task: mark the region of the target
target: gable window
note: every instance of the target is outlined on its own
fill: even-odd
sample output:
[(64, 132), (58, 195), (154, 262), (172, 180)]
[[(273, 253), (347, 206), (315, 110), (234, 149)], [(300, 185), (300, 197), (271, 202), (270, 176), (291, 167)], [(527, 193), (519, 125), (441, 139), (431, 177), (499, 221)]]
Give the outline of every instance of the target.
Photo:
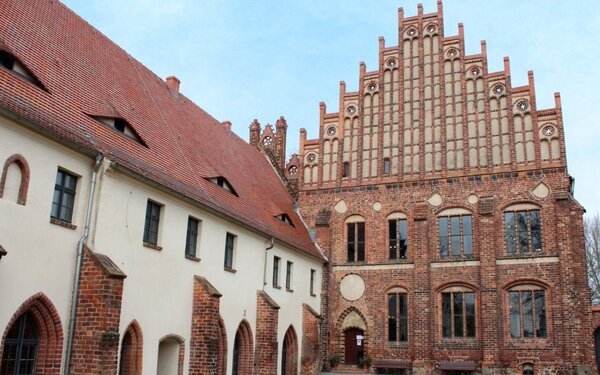
[(160, 220), (160, 215), (162, 206), (159, 204), (148, 199), (145, 220), (145, 224), (144, 228), (143, 241), (148, 244), (157, 245), (158, 243), (159, 226)]
[(59, 169), (57, 173), (53, 199), (52, 203), (51, 216), (53, 218), (67, 223), (71, 223), (72, 219), (76, 191), (77, 177), (63, 170)]
[(34, 84), (43, 89), (45, 89), (43, 86), (34, 76), (16, 57), (9, 53), (5, 51), (0, 51), (0, 66), (1, 66), (12, 73)]
[(292, 278), (293, 266), (293, 262), (289, 261), (287, 261), (286, 272), (286, 290), (291, 291), (292, 289)]
[(510, 321), (510, 332), (512, 338), (547, 338), (545, 291), (536, 285), (524, 285), (513, 288), (508, 292)]
[(442, 336), (446, 338), (451, 338), (476, 337), (475, 308), (475, 293), (467, 289), (459, 288), (452, 288), (441, 293), (442, 303)]
[(199, 230), (200, 221), (190, 216), (188, 219), (186, 238), (185, 252), (185, 256), (196, 257), (196, 253), (197, 245)]
[(89, 115), (97, 121), (123, 134), (133, 140), (141, 144), (145, 145), (145, 144), (137, 133), (129, 123), (125, 119), (118, 117), (107, 117), (103, 116)]
[(236, 238), (237, 236), (228, 232), (227, 231), (225, 245), (224, 268), (226, 269), (233, 270), (234, 268), (234, 254)]
[(278, 256), (274, 256), (273, 261), (273, 272), (272, 281), (273, 287), (278, 288), (280, 288), (279, 281), (279, 276), (280, 264), (281, 260)]
[(399, 290), (393, 290), (388, 293), (388, 341), (393, 342), (404, 342), (408, 341), (408, 308), (407, 304), (408, 302), (407, 293), (403, 290), (397, 289)]
[(291, 226), (294, 226), (290, 218), (287, 214), (284, 213), (276, 216), (280, 221), (281, 221)]
[(388, 233), (389, 255), (389, 260), (400, 259), (406, 259), (408, 251), (407, 228), (407, 222), (406, 215), (399, 213), (388, 216)]
[(450, 256), (455, 257), (464, 256), (468, 257), (473, 255), (473, 227), (472, 216), (467, 210), (448, 210), (448, 215), (444, 215), (438, 216), (439, 234), (439, 249), (441, 258)]
[(232, 186), (227, 179), (221, 176), (220, 176), (209, 179), (209, 181), (218, 186), (222, 188), (226, 191), (235, 195), (235, 196), (239, 196), (238, 195)]
[(315, 291), (315, 286), (316, 270), (312, 269), (310, 271), (310, 295), (312, 296), (316, 296)]
[(347, 220), (346, 224), (347, 226), (347, 261), (350, 262), (365, 261), (365, 223), (361, 216), (353, 216)]
[(541, 219), (540, 214), (540, 210), (536, 207), (532, 205), (515, 205), (505, 210), (504, 214), (505, 228), (506, 250), (509, 253), (519, 253), (538, 252), (542, 250)]

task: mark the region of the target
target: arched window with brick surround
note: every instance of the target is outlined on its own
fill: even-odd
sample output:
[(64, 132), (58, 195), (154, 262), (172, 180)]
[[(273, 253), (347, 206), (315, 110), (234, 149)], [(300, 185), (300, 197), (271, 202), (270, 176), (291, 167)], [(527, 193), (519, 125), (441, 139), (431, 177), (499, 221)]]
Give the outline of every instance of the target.
[(400, 260), (408, 258), (408, 218), (404, 213), (396, 212), (387, 216), (388, 237), (389, 260)]
[(136, 320), (133, 320), (124, 333), (122, 341), (120, 354), (119, 375), (139, 375), (142, 373), (143, 349), (143, 337), (141, 328)]
[(439, 256), (442, 258), (452, 257), (453, 258), (469, 258), (473, 256), (473, 217), (471, 212), (462, 208), (451, 208), (443, 211), (438, 214), (438, 228), (439, 250)]
[(504, 211), (504, 229), (506, 248), (506, 253), (511, 254), (519, 253), (520, 254), (529, 254), (542, 251), (541, 213), (540, 207), (532, 204), (524, 203), (508, 206)]
[(351, 215), (345, 221), (346, 227), (347, 249), (347, 262), (358, 262), (365, 261), (365, 250), (366, 246), (365, 239), (365, 219), (359, 215)]
[(184, 344), (184, 340), (180, 335), (170, 334), (163, 337), (159, 342), (157, 369), (157, 375), (183, 375), (183, 365), (185, 349)]
[(232, 370), (232, 375), (251, 375), (253, 370), (253, 340), (251, 328), (247, 321), (243, 320), (240, 324), (236, 333), (234, 342)]
[(0, 364), (0, 374), (12, 375), (17, 374), (53, 374), (60, 370), (63, 340), (62, 328), (56, 308), (44, 294), (39, 293), (26, 300), (14, 314), (4, 332), (0, 346), (2, 357)]
[(441, 334), (442, 338), (476, 338), (476, 293), (474, 289), (468, 286), (462, 285), (453, 285), (445, 287), (440, 291), (441, 329)]
[(18, 204), (22, 205), (26, 204), (28, 188), (30, 176), (30, 170), (27, 162), (24, 157), (18, 154), (14, 154), (5, 161), (0, 182), (0, 198), (6, 199), (14, 201)]
[(294, 328), (291, 325), (286, 332), (284, 338), (282, 346), (281, 365), (281, 375), (298, 375), (298, 342), (296, 333)]
[(508, 290), (508, 315), (510, 334), (510, 338), (539, 339), (544, 339), (548, 337), (548, 332), (546, 310), (546, 299), (547, 297), (546, 288), (540, 285), (532, 283), (523, 283), (511, 286)]

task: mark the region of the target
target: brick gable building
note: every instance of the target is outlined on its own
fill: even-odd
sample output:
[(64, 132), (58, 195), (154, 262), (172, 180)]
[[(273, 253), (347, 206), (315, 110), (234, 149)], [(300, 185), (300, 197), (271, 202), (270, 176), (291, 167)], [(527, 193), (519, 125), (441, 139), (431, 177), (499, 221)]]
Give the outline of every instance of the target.
[(321, 102), (318, 137), (308, 140), (306, 130), (301, 130), (300, 152), (285, 166), (288, 181), (297, 183), (300, 211), (329, 260), (324, 276), (322, 311), (325, 319), (321, 327), (322, 358), (341, 356), (342, 369), (368, 356), (379, 370), (418, 374), (484, 373), (489, 374), (573, 373), (578, 366), (594, 366), (592, 315), (587, 279), (582, 221), (584, 210), (573, 197), (573, 182), (567, 169), (560, 95), (555, 93), (555, 108), (537, 108), (533, 72), (528, 73), (528, 85), (512, 87), (509, 59), (505, 58), (503, 71), (489, 72), (485, 41), (479, 54), (466, 55), (462, 24), (456, 36), (445, 36), (442, 5), (439, 1), (437, 12), (425, 14), (421, 5), (416, 16), (406, 17), (400, 8), (398, 45), (390, 46), (380, 37), (378, 65), (371, 71), (361, 62), (357, 91), (349, 92), (341, 81), (338, 107), (331, 111)]

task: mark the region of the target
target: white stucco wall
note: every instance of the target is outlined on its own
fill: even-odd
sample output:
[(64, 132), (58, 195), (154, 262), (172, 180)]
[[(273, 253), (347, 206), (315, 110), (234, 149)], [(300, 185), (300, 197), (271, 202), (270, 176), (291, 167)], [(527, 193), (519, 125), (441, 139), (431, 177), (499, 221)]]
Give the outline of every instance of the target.
[[(183, 338), (185, 347), (184, 374), (188, 369), (194, 275), (205, 276), (222, 294), (220, 308), (227, 335), (228, 374), (231, 370), (234, 339), (239, 323), (244, 319), (250, 324), (254, 339), (256, 335), (256, 294), (263, 286), (264, 249), (270, 245), (269, 237), (251, 231), (114, 168), (105, 160), (99, 174), (91, 230), (88, 245), (95, 251), (108, 255), (127, 275), (124, 286), (120, 329), (121, 337), (131, 321), (136, 318), (143, 332), (143, 374), (156, 374), (160, 339), (168, 335), (177, 335)], [(66, 339), (77, 243), (82, 234), (87, 198), (94, 160), (33, 132), (5, 118), (0, 116), (0, 163), (15, 153), (21, 154), (29, 164), (31, 175), (26, 206), (17, 205), (14, 190), (0, 200), (0, 243), (9, 253), (0, 262), (0, 331), (4, 329), (17, 308), (29, 297), (39, 292), (45, 293), (58, 310)], [(320, 307), (321, 262), (277, 242), (267, 255), (267, 270), (265, 291), (280, 305), (278, 337), (280, 357), (285, 332), (292, 324), (298, 336), (298, 347), (302, 348), (302, 304), (307, 303), (318, 312)], [(57, 167), (79, 175), (73, 223), (78, 229), (72, 230), (50, 223), (50, 211)], [(162, 203), (159, 241), (162, 251), (143, 246), (142, 240), (147, 199)], [(188, 215), (201, 220), (197, 252), (198, 262), (186, 259), (184, 253)], [(235, 274), (223, 269), (226, 231), (237, 235), (234, 262)], [(271, 287), (273, 255), (281, 257), (280, 289)], [(292, 292), (285, 289), (286, 261), (294, 262)], [(310, 269), (316, 270), (315, 289), (316, 296), (310, 296)], [(12, 168), (9, 177), (18, 176)]]

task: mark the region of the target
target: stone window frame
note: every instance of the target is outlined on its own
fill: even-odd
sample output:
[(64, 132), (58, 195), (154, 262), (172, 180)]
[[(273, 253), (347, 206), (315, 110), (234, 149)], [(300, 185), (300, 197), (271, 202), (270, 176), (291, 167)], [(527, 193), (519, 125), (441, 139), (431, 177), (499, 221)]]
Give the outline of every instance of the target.
[[(388, 254), (387, 259), (390, 261), (406, 261), (410, 259), (412, 254), (411, 248), (410, 233), (410, 221), (408, 217), (405, 213), (400, 211), (396, 211), (389, 214), (386, 218), (387, 233), (386, 240), (388, 250)], [(394, 221), (397, 222), (404, 221), (406, 226), (406, 252), (404, 257), (400, 257), (400, 249), (395, 248), (396, 257), (394, 258), (391, 257), (392, 251), (391, 247), (392, 247), (390, 235), (390, 222)], [(397, 224), (396, 229), (396, 234), (399, 235), (399, 229)]]
[[(408, 290), (403, 287), (397, 286), (391, 288), (386, 291), (387, 320), (385, 324), (386, 328), (386, 341), (388, 345), (401, 345), (408, 344), (410, 337), (410, 307), (409, 309), (410, 299)], [(405, 316), (401, 316), (399, 305), (396, 309), (397, 314), (395, 318), (397, 320), (396, 325), (396, 340), (390, 340), (390, 323), (393, 318), (390, 314), (390, 296), (394, 295), (397, 296), (403, 295), (405, 297), (406, 311)], [(399, 339), (402, 322), (400, 320), (405, 319), (406, 340), (401, 340)]]
[[(364, 217), (358, 214), (354, 214), (347, 217), (344, 222), (344, 232), (346, 241), (345, 242), (346, 246), (345, 259), (347, 263), (361, 263), (366, 261), (366, 253), (367, 249), (366, 242), (366, 221)], [(350, 258), (350, 246), (353, 245), (352, 261)], [(354, 233), (353, 238), (350, 238), (350, 233), (351, 227)], [(360, 240), (361, 234), (362, 230), (362, 241)]]
[[(532, 255), (538, 254), (544, 251), (543, 229), (542, 208), (536, 204), (528, 203), (514, 203), (505, 207), (502, 211), (503, 235), (503, 254), (515, 256), (515, 255), (522, 256), (527, 254)], [(514, 251), (509, 251), (509, 243), (507, 235), (507, 227), (506, 214), (511, 212), (514, 213), (527, 212), (527, 218), (528, 248), (526, 251), (520, 251), (518, 243), (518, 231), (515, 227), (515, 236), (513, 237), (514, 245)], [(532, 241), (531, 226), (529, 216), (529, 212), (538, 212), (539, 218), (539, 233), (540, 248), (536, 250), (533, 247)]]
[[(447, 341), (452, 342), (457, 341), (461, 342), (477, 340), (480, 338), (480, 325), (478, 321), (480, 317), (480, 298), (479, 291), (475, 286), (465, 283), (461, 283), (451, 282), (453, 283), (446, 284), (437, 289), (437, 293), (438, 312), (436, 322), (437, 320), (438, 326), (437, 333), (440, 341), (445, 342)], [(455, 336), (455, 322), (454, 305), (452, 308), (450, 326), (451, 336), (444, 336), (444, 322), (443, 299), (443, 294), (452, 294), (451, 301), (454, 301), (454, 294), (459, 294), (472, 293), (474, 298), (474, 336), (467, 336), (467, 323), (466, 298), (463, 297), (462, 307), (463, 309), (462, 316), (463, 332), (464, 332), (463, 336)]]
[[(474, 259), (476, 252), (476, 237), (477, 239), (476, 231), (475, 214), (470, 210), (460, 207), (453, 208), (446, 208), (436, 214), (437, 228), (436, 239), (437, 237), (437, 248), (436, 252), (437, 256), (434, 258), (447, 260), (466, 259)], [(451, 254), (451, 219), (453, 217), (460, 217), (459, 227), (460, 235), (460, 255), (455, 255)], [(448, 255), (442, 255), (441, 251), (440, 218), (447, 218), (448, 220), (447, 224), (448, 228)], [(465, 238), (463, 221), (463, 217), (470, 217), (471, 223), (471, 231), (470, 238), (471, 254), (465, 254)]]

